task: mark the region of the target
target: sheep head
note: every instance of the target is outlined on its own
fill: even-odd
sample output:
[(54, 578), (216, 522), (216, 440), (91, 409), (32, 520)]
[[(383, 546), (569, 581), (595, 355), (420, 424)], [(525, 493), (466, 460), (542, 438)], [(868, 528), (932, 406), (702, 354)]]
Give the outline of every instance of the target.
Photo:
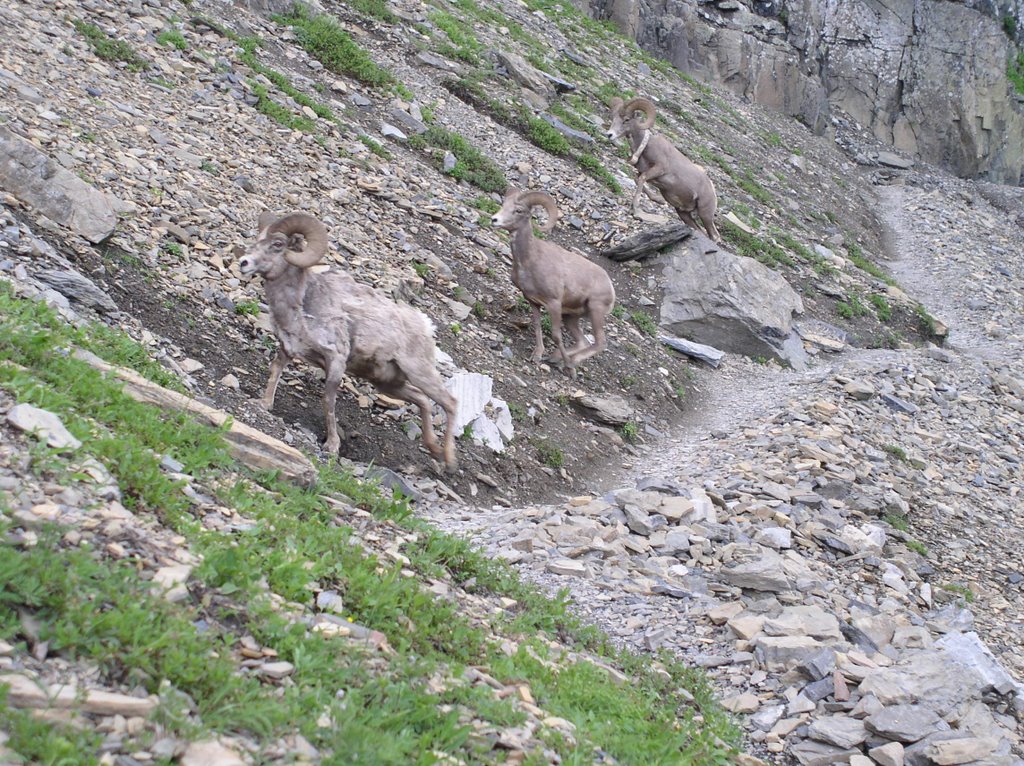
[[(655, 105), (647, 98), (635, 98), (625, 103), (621, 98), (615, 97), (610, 101), (610, 125), (606, 134), (609, 139), (614, 141), (632, 130), (635, 125), (641, 130), (650, 129), (655, 123)], [(638, 113), (642, 114), (643, 118), (637, 117)]]
[(540, 230), (546, 233), (550, 232), (555, 226), (558, 216), (558, 209), (554, 200), (548, 193), (538, 191), (526, 192), (510, 187), (506, 194), (502, 205), (498, 212), (492, 216), (492, 225), (512, 231), (529, 225), (533, 207), (542, 206), (548, 214), (548, 221)]
[(265, 275), (279, 271), (287, 264), (307, 269), (323, 259), (327, 252), (328, 240), (326, 227), (314, 217), (304, 213), (294, 213), (281, 217), (274, 214), (265, 213), (260, 215), (258, 240), (246, 250), (245, 254), (239, 261), (239, 269), (243, 275), (258, 273)]

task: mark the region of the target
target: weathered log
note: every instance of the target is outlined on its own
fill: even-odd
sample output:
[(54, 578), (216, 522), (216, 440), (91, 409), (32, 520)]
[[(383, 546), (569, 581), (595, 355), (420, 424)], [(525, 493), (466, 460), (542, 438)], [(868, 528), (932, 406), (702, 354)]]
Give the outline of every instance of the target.
[(692, 235), (692, 230), (683, 223), (672, 223), (662, 226), (642, 231), (603, 251), (602, 254), (614, 261), (621, 262), (646, 258), (675, 243), (684, 240)]
[(223, 433), (230, 452), (235, 459), (256, 470), (276, 470), (289, 480), (304, 486), (311, 486), (317, 480), (317, 469), (301, 452), (279, 440), (235, 420), (230, 414), (199, 402), (185, 395), (162, 387), (143, 377), (133, 370), (108, 364), (90, 352), (79, 350), (73, 354), (78, 359), (101, 371), (112, 374), (123, 383), (125, 393), (134, 399), (166, 409), (187, 412), (215, 427), (221, 428), (230, 421), (230, 427)]

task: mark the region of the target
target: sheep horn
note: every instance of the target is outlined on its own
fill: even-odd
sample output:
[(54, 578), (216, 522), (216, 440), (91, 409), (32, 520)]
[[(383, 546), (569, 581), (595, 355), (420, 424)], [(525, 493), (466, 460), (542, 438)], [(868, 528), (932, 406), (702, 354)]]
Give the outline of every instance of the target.
[(655, 119), (655, 105), (648, 99), (639, 97), (633, 99), (626, 103), (623, 109), (627, 115), (631, 115), (637, 111), (641, 111), (645, 113), (646, 117), (644, 123), (640, 126), (644, 129), (649, 129), (654, 125)]
[(559, 213), (555, 200), (546, 192), (535, 191), (522, 194), (518, 199), (531, 208), (535, 206), (542, 206), (546, 211), (548, 215), (548, 223), (540, 229), (545, 233), (550, 232), (555, 226)]
[(308, 268), (321, 261), (328, 251), (328, 237), (326, 227), (318, 220), (312, 216), (304, 213), (294, 213), (280, 219), (269, 227), (268, 234), (278, 232), (288, 235), (300, 233), (306, 238), (306, 247), (301, 251), (297, 252), (285, 251), (285, 258), (290, 264), (302, 268)]
[(624, 101), (619, 97), (613, 97), (610, 102), (609, 106), (610, 106), (612, 116), (618, 115), (621, 111)]

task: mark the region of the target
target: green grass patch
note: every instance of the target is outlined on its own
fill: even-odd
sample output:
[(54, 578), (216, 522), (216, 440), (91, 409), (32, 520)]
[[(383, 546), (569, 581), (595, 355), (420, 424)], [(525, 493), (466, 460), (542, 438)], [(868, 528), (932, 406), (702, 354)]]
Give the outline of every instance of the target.
[[(382, 764), (429, 763), (422, 754), (447, 754), (468, 763), (501, 763), (501, 756), (467, 726), (460, 705), (492, 727), (521, 724), (523, 715), (489, 691), (453, 684), (433, 694), (425, 690), (431, 677), (459, 678), (466, 665), (482, 667), (504, 683), (527, 683), (541, 707), (576, 724), (575, 742), (553, 735), (547, 742), (565, 764), (591, 763), (599, 749), (624, 764), (687, 763), (728, 764), (739, 733), (715, 702), (703, 676), (662, 656), (656, 668), (650, 658), (617, 651), (603, 633), (572, 616), (566, 592), (552, 599), (521, 581), (507, 564), (487, 558), (464, 540), (449, 537), (412, 516), (407, 505), (327, 464), (313, 489), (298, 488), (272, 475), (252, 475), (230, 464), (219, 432), (128, 399), (116, 383), (66, 353), (73, 344), (89, 345), (115, 362), (153, 370), (122, 350), (129, 342), (101, 347), (92, 328), (68, 328), (44, 305), (18, 299), (6, 287), (0, 288), (0, 384), (19, 398), (55, 412), (85, 442), (81, 451), (101, 458), (138, 514), (156, 514), (203, 559), (192, 580), (209, 598), (172, 604), (150, 594), (133, 563), (105, 560), (85, 546), (63, 550), (60, 530), (44, 531), (37, 546), (24, 550), (0, 542), (0, 638), (19, 641), (22, 611), (36, 618), (53, 654), (89, 662), (111, 683), (129, 682), (173, 698), (162, 681), (193, 699), (202, 730), (242, 733), (265, 745), (297, 730), (324, 754)], [(385, 634), (395, 653), (368, 661), (358, 645), (321, 636), (270, 596), (312, 609), (316, 589), (338, 591), (347, 618)], [(202, 530), (179, 483), (160, 470), (158, 454), (173, 454), (220, 504), (236, 510), (247, 523), (230, 531)], [(332, 497), (406, 529), (405, 563), (367, 554)], [(409, 566), (422, 575), (447, 577), (471, 591), (508, 596), (517, 604), (485, 627), (453, 601), (437, 598), (407, 574)], [(245, 632), (295, 666), (288, 686), (265, 685), (253, 675), (237, 673), (234, 631)], [(90, 747), (55, 730), (32, 731), (34, 759)], [(556, 638), (573, 652), (591, 651), (630, 675), (630, 684), (618, 685), (606, 671), (583, 658), (555, 657), (545, 637)], [(195, 738), (195, 724), (185, 722), (181, 704), (165, 703), (160, 712), (167, 730)], [(564, 463), (562, 451), (545, 442), (547, 465)], [(520, 650), (509, 657), (493, 634), (518, 641)], [(0, 720), (9, 734), (26, 724), (1, 711)], [(201, 617), (209, 626), (201, 633), (194, 626)], [(122, 447), (110, 453), (107, 436)]]
[(723, 219), (720, 223), (719, 228), (725, 239), (735, 250), (738, 254), (755, 259), (772, 269), (781, 266), (793, 266), (794, 262), (785, 249), (773, 241), (748, 233), (729, 221)]
[(158, 44), (175, 48), (178, 50), (183, 51), (188, 48), (188, 44), (181, 32), (175, 29), (167, 29), (158, 34), (156, 38)]
[(294, 27), (300, 45), (332, 72), (350, 76), (362, 83), (374, 87), (390, 86), (394, 81), (393, 75), (387, 70), (377, 65), (371, 58), (334, 19), (326, 15), (313, 16), (300, 5), (296, 5), (289, 14), (273, 17), (276, 22)]
[(1010, 82), (1017, 93), (1024, 94), (1024, 51), (1019, 51), (1015, 57), (1011, 57), (1007, 69), (1007, 76)]
[(656, 337), (658, 330), (657, 324), (647, 313), (638, 310), (631, 312), (630, 316), (633, 322), (642, 333), (651, 337)]
[(878, 318), (882, 322), (888, 322), (892, 319), (893, 313), (892, 308), (886, 297), (880, 294), (873, 294), (869, 297), (869, 301), (873, 307)]
[[(6, 687), (0, 686), (0, 730), (8, 736), (4, 747), (31, 763), (50, 765), (77, 764), (91, 766), (98, 763), (98, 758), (92, 754), (99, 751), (104, 737), (93, 730), (61, 725), (44, 721), (28, 710), (19, 710), (6, 703)], [(0, 607), (1, 616), (5, 607)], [(0, 548), (0, 558), (4, 554)]]
[(240, 38), (238, 41), (242, 49), (239, 59), (248, 67), (267, 78), (274, 86), (301, 106), (306, 106), (313, 110), (319, 117), (333, 121), (337, 121), (333, 111), (329, 108), (295, 88), (284, 74), (260, 63), (257, 58), (255, 52), (260, 43), (259, 38)]
[(860, 297), (856, 294), (851, 292), (846, 301), (837, 302), (835, 309), (837, 314), (841, 317), (848, 320), (870, 315), (871, 311), (869, 307), (863, 303)]
[(504, 193), (508, 183), (501, 169), (490, 159), (461, 135), (438, 126), (431, 126), (424, 134), (410, 137), (409, 144), (417, 148), (424, 149), (431, 147), (442, 151), (434, 153), (435, 163), (439, 168), (443, 167), (443, 152), (448, 151), (456, 158), (456, 164), (448, 174), (455, 178), (466, 181), (487, 192)]
[(348, 0), (347, 5), (360, 13), (386, 23), (396, 23), (398, 19), (388, 6), (386, 0)]
[(387, 160), (391, 159), (391, 154), (386, 148), (373, 138), (365, 134), (358, 134), (358, 140), (363, 144), (375, 155)]
[(968, 603), (973, 603), (975, 600), (975, 595), (969, 587), (960, 584), (952, 583), (938, 584), (941, 589), (947, 592), (956, 594), (960, 596)]
[(540, 439), (535, 442), (538, 460), (542, 463), (552, 468), (557, 469), (564, 466), (565, 460), (564, 452), (557, 446), (552, 444), (547, 439)]
[(865, 256), (861, 247), (856, 243), (852, 243), (847, 246), (847, 253), (850, 260), (856, 267), (876, 278), (890, 285), (895, 285), (896, 281), (881, 268)]
[(149, 62), (138, 54), (130, 44), (124, 41), (112, 38), (96, 25), (78, 20), (74, 20), (73, 24), (76, 31), (85, 37), (91, 49), (100, 59), (111, 62), (123, 62), (129, 71), (139, 72), (148, 67)]
[(428, 17), (432, 23), (444, 32), (450, 40), (452, 45), (449, 50), (444, 51), (463, 61), (473, 65), (479, 64), (483, 46), (472, 33), (470, 24), (454, 15), (443, 11), (433, 11)]
[(253, 93), (258, 99), (255, 107), (258, 111), (279, 124), (290, 129), (308, 133), (313, 133), (316, 129), (315, 121), (305, 116), (297, 115), (271, 98), (266, 87), (254, 80), (250, 80), (249, 84)]

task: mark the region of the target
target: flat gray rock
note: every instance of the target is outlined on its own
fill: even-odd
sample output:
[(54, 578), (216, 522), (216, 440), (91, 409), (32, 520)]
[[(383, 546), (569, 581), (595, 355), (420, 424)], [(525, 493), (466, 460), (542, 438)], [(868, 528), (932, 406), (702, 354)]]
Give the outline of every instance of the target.
[(111, 236), (117, 223), (114, 197), (98, 190), (62, 167), (33, 145), (4, 126), (0, 126), (0, 186), (53, 221), (68, 228), (93, 243), (98, 243)]

